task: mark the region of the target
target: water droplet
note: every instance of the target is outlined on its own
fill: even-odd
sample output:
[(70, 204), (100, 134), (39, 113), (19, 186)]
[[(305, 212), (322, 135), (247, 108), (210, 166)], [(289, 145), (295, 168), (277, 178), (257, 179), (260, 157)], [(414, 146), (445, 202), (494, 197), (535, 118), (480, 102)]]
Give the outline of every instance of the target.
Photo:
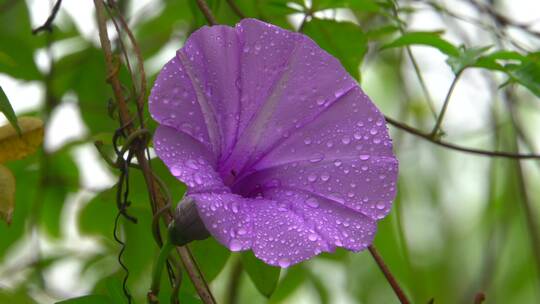
[(341, 140), (343, 144), (349, 144), (351, 142), (351, 138), (347, 135), (343, 136)]
[(175, 166), (171, 168), (171, 174), (176, 177), (182, 176), (181, 175), (182, 171), (180, 167)]
[(320, 106), (324, 104), (325, 103), (325, 99), (321, 97), (319, 97), (318, 99), (317, 97), (316, 103)]
[(229, 247), (231, 251), (240, 251), (242, 248), (242, 244), (239, 240), (235, 239), (231, 239), (229, 243)]
[(355, 132), (353, 135), (355, 139), (360, 140), (362, 137), (361, 133), (359, 132)]
[(237, 235), (244, 235), (248, 232), (243, 228), (239, 228), (237, 233), (239, 234)]
[(324, 154), (320, 153), (316, 153), (311, 157), (310, 162), (311, 162), (315, 163), (323, 160), (324, 158)]
[(334, 163), (335, 166), (337, 167), (341, 166), (342, 162), (339, 160), (335, 160)]
[(367, 161), (365, 160), (369, 160), (370, 156), (368, 155), (364, 155), (366, 154), (362, 155), (359, 156), (360, 160)]
[(278, 263), (280, 267), (285, 268), (289, 266), (290, 264), (290, 260), (286, 258), (282, 258), (280, 259), (279, 259)]
[(328, 181), (330, 177), (328, 173), (323, 173), (321, 176), (321, 180), (326, 182), (327, 181)]
[(317, 199), (313, 197), (309, 197), (305, 202), (307, 205), (313, 208), (317, 208), (319, 205), (319, 203)]
[(370, 134), (373, 135), (375, 135), (379, 132), (374, 128), (370, 130)]
[(304, 139), (304, 143), (307, 145), (311, 144), (312, 142), (311, 138), (307, 137)]
[(316, 181), (317, 177), (315, 174), (310, 174), (307, 179), (308, 179), (308, 181), (312, 182)]
[(376, 204), (376, 208), (380, 210), (386, 209), (385, 208), (385, 206), (384, 202), (380, 202)]
[(250, 49), (250, 47), (246, 45), (245, 47), (244, 45), (243, 52), (245, 53), (249, 53)]
[(309, 234), (308, 239), (311, 241), (316, 241), (318, 239), (318, 235), (314, 233), (310, 233), (312, 234)]

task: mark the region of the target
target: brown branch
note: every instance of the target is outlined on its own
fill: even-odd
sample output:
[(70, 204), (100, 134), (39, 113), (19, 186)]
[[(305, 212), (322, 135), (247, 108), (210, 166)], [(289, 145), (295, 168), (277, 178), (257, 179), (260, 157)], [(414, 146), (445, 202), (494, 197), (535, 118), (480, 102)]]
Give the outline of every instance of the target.
[(230, 7), (235, 14), (242, 19), (246, 18), (246, 16), (239, 8), (234, 1), (235, 0), (227, 0), (227, 2)]
[(32, 34), (35, 35), (42, 31), (45, 31), (52, 32), (52, 25), (55, 18), (60, 8), (62, 0), (57, 0), (57, 1), (54, 5), (51, 13), (44, 24), (32, 30)]
[(409, 304), (410, 302), (405, 294), (399, 285), (399, 284), (378, 252), (374, 246), (375, 245), (369, 245), (368, 249), (377, 264), (381, 270), (394, 291), (396, 295), (402, 304)]
[[(131, 123), (132, 119), (127, 106), (127, 102), (123, 95), (122, 87), (117, 74), (119, 69), (115, 63), (110, 41), (108, 35), (106, 24), (105, 8), (102, 0), (94, 0), (98, 25), (100, 40), (104, 54), (108, 73), (107, 77), (118, 105), (120, 121), (122, 126), (126, 126), (125, 129), (128, 135), (135, 131)], [(209, 288), (191, 254), (187, 247), (177, 247), (176, 249), (199, 295), (204, 303), (216, 303)], [(155, 181), (148, 160), (145, 155), (144, 150), (135, 145), (134, 152), (142, 171), (148, 189), (153, 212), (165, 206), (166, 202), (157, 190), (158, 186)], [(167, 224), (171, 221), (171, 215), (165, 214), (164, 219)]]
[(214, 25), (218, 24), (217, 20), (216, 20), (207, 4), (205, 0), (196, 0), (198, 6), (202, 13), (205, 17), (209, 25)]
[(406, 124), (393, 119), (387, 116), (385, 116), (386, 121), (390, 124), (402, 130), (419, 137), (431, 142), (437, 145), (450, 149), (467, 153), (487, 156), (490, 157), (498, 157), (516, 159), (531, 159), (540, 160), (540, 155), (536, 154), (527, 154), (515, 153), (500, 151), (491, 151), (464, 147), (443, 141), (439, 139), (433, 137), (429, 134), (423, 132)]

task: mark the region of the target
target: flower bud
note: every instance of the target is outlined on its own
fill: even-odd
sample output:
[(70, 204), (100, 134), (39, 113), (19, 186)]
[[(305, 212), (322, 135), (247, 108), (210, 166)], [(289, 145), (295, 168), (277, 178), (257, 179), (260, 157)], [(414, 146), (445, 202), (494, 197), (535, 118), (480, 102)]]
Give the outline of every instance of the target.
[(169, 225), (169, 237), (172, 244), (179, 246), (185, 245), (195, 240), (202, 240), (208, 238), (210, 235), (199, 216), (194, 198), (188, 197), (184, 197), (177, 207), (175, 212), (173, 221)]

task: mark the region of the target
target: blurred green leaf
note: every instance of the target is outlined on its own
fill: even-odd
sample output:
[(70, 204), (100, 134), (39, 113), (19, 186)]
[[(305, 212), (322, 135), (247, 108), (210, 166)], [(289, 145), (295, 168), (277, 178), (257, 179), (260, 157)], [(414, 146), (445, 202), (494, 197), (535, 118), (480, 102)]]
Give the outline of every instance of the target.
[(296, 265), (288, 268), (283, 278), (279, 283), (275, 291), (270, 298), (269, 303), (280, 303), (290, 295), (306, 280), (307, 276), (305, 269), (300, 265)]
[(278, 267), (274, 267), (266, 264), (254, 256), (253, 251), (247, 251), (242, 253), (241, 258), (242, 264), (245, 270), (252, 281), (261, 294), (262, 294), (268, 298), (270, 297), (276, 288), (279, 278), (281, 269)]
[(0, 112), (2, 112), (11, 124), (16, 130), (20, 137), (21, 131), (19, 126), (17, 122), (17, 118), (9, 100), (2, 88), (0, 85)]
[(78, 168), (74, 160), (69, 151), (63, 151), (58, 153), (54, 153), (46, 156), (42, 163), (42, 173), (44, 176), (40, 185), (41, 196), (39, 200), (40, 207), (39, 212), (40, 221), (43, 226), (50, 236), (56, 237), (60, 237), (62, 214), (68, 194), (77, 192), (80, 186), (79, 181), (79, 175)]
[(85, 295), (87, 296), (83, 296), (66, 300), (58, 302), (55, 303), (57, 304), (96, 304), (111, 303), (111, 299), (105, 296), (101, 295)]
[(210, 238), (203, 240), (190, 243), (189, 246), (193, 255), (197, 261), (200, 261), (199, 266), (204, 274), (206, 279), (209, 281), (211, 281), (218, 276), (218, 275), (223, 269), (230, 255), (230, 251), (225, 247), (216, 241), (214, 238), (210, 237)]
[(0, 73), (5, 73), (13, 77), (28, 80), (38, 80), (42, 77), (34, 61), (34, 52), (43, 38), (41, 37), (34, 37), (31, 32), (31, 27), (27, 5), (25, 1), (17, 1), (0, 14), (0, 39), (1, 43), (0, 54)]
[(376, 1), (372, 0), (314, 0), (313, 3), (314, 10), (317, 11), (326, 9), (339, 8), (349, 8), (356, 11), (366, 12), (370, 12), (374, 13), (380, 11), (380, 6)]
[(406, 33), (390, 43), (384, 45), (381, 49), (385, 49), (392, 48), (408, 46), (413, 45), (421, 45), (434, 47), (443, 53), (449, 56), (457, 57), (460, 53), (458, 48), (446, 40), (440, 37), (441, 32), (410, 32)]
[(313, 19), (304, 25), (304, 33), (311, 37), (319, 46), (334, 56), (338, 58), (347, 71), (356, 79), (359, 80), (359, 67), (362, 60), (367, 51), (367, 38), (359, 26), (349, 22), (339, 22), (332, 20), (327, 20)]
[(0, 220), (5, 221), (9, 226), (11, 223), (12, 217), (15, 204), (15, 188), (16, 184), (15, 179), (13, 175), (10, 170), (1, 164), (0, 165)]
[(1, 287), (0, 292), (0, 303), (4, 303), (9, 304), (7, 303), (20, 304), (32, 304), (37, 303), (30, 295), (28, 291), (22, 288), (13, 290), (9, 290)]

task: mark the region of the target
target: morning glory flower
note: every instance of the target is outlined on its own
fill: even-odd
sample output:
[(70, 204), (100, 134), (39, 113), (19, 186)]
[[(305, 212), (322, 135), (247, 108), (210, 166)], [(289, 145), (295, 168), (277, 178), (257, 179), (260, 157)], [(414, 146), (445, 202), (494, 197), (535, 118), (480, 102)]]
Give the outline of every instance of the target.
[(378, 221), (386, 216), (395, 197), (398, 166), (383, 116), (337, 60), (317, 46), (309, 37), (253, 19), (245, 19), (234, 27), (224, 26), (203, 27), (191, 35), (184, 45), (162, 69), (152, 90), (149, 103), (151, 115), (159, 124), (154, 137), (155, 150), (174, 176), (189, 186), (187, 196), (195, 202), (200, 218), (211, 235), (232, 251), (252, 250), (258, 258), (271, 265), (287, 267), (323, 252), (332, 252), (338, 246), (353, 251), (363, 250), (372, 243)]

